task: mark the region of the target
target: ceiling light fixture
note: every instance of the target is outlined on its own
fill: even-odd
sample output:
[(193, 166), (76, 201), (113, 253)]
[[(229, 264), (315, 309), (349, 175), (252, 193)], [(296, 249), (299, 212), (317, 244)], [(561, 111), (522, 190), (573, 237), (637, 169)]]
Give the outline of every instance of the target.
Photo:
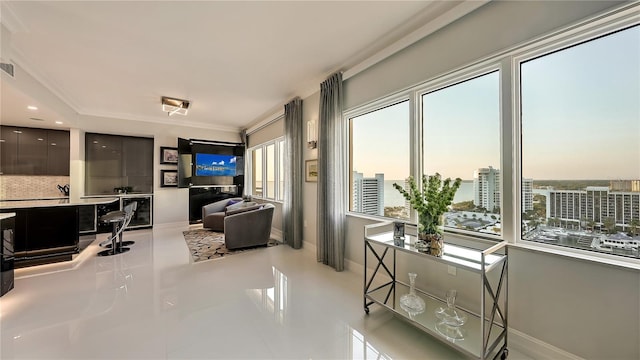
[(55, 121), (55, 125), (56, 124), (60, 125), (64, 123), (61, 121)]
[(30, 105), (26, 107), (28, 108), (27, 109), (35, 111), (36, 110), (38, 110), (38, 107)]
[(183, 115), (187, 115), (188, 109), (190, 105), (190, 101), (181, 99), (167, 97), (163, 96), (161, 99), (162, 105), (162, 111), (167, 112), (169, 116), (176, 114)]

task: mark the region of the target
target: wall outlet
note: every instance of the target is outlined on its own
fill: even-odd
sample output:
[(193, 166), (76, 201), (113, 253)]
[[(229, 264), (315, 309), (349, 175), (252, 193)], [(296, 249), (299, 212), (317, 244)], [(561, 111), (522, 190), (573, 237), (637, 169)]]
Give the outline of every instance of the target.
[(457, 268), (453, 266), (448, 265), (447, 268), (448, 266), (448, 274), (455, 276), (456, 276), (457, 272)]

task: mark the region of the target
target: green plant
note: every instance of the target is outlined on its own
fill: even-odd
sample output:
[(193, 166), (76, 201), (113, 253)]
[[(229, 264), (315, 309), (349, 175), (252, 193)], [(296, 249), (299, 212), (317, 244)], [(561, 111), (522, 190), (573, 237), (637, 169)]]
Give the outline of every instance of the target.
[(428, 234), (438, 234), (442, 232), (439, 226), (441, 218), (451, 204), (455, 195), (461, 183), (461, 179), (457, 178), (453, 181), (449, 178), (442, 180), (441, 175), (437, 173), (431, 176), (423, 175), (422, 178), (421, 190), (412, 176), (408, 178), (409, 187), (408, 191), (396, 183), (393, 184), (394, 188), (399, 191), (402, 195), (418, 213), (419, 217), (419, 231)]

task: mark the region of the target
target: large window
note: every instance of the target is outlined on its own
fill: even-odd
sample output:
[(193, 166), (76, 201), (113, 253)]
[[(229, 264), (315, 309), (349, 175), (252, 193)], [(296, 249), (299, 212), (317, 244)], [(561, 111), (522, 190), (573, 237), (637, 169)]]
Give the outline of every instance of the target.
[(595, 254), (605, 262), (623, 257), (640, 258), (640, 29), (636, 13), (627, 10), (529, 42), (449, 73), (345, 113), (350, 128), (349, 161), (350, 211), (358, 213), (417, 221), (416, 215), (392, 185), (397, 183), (406, 187), (405, 178), (438, 173), (444, 178), (462, 178), (462, 183), (445, 218), (445, 228), (452, 238), (454, 233), (525, 243), (552, 251), (570, 252), (578, 257), (593, 259)]
[(284, 140), (281, 138), (257, 146), (250, 149), (252, 165), (251, 163), (252, 172), (251, 174), (252, 196), (273, 200), (282, 201), (284, 196)]
[(640, 26), (636, 25), (592, 40), (544, 54), (538, 54), (520, 63), (522, 154), (522, 190), (529, 189), (532, 197), (522, 196), (522, 237), (527, 240), (620, 255), (637, 257), (640, 243), (640, 76)]
[(439, 173), (444, 178), (459, 178), (463, 180), (455, 196), (451, 210), (445, 214), (445, 227), (497, 235), (501, 234), (501, 191), (500, 152), (500, 108), (499, 71), (494, 71), (426, 93), (422, 97), (423, 145), (423, 172), (428, 175)]
[(263, 159), (263, 148), (259, 147), (251, 151), (252, 155), (252, 195), (258, 197), (263, 197), (263, 166), (264, 168)]
[(410, 119), (410, 102), (406, 100), (385, 107), (354, 116), (349, 119), (350, 131), (350, 210), (358, 213), (404, 219), (409, 219), (409, 207), (399, 192), (392, 187), (395, 182), (405, 187), (405, 180), (410, 174), (410, 139), (409, 135)]

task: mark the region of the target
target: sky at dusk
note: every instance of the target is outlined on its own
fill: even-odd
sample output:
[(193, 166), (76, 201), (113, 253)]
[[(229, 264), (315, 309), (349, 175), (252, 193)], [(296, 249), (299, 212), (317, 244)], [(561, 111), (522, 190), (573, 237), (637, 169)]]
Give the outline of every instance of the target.
[[(640, 179), (640, 25), (612, 35), (525, 62), (521, 66), (522, 106), (522, 147), (523, 177), (538, 179)], [(474, 170), (481, 167), (500, 168), (500, 143), (499, 72), (494, 72), (422, 96), (423, 106), (424, 168), (427, 175), (438, 171), (445, 177), (472, 179)], [(355, 118), (352, 122), (353, 160), (352, 168), (368, 177), (382, 171), (388, 180), (403, 179), (409, 175), (409, 101)]]

